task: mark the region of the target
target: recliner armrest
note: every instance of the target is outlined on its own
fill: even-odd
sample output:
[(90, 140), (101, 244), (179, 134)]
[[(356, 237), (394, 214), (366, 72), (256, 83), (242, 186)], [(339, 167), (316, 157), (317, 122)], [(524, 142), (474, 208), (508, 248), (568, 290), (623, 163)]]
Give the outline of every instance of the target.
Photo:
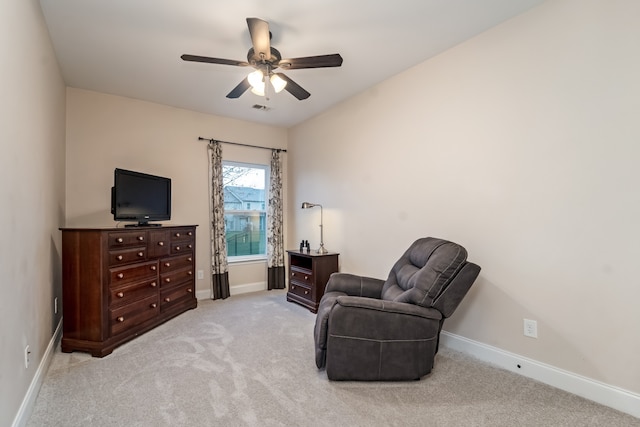
[(347, 273), (333, 273), (328, 281), (325, 292), (332, 292), (336, 291), (345, 293), (350, 296), (374, 298), (381, 298), (382, 288), (385, 282), (383, 280), (355, 275)]
[(344, 307), (353, 307), (380, 311), (380, 312), (410, 315), (422, 317), (428, 319), (439, 320), (442, 318), (442, 314), (436, 309), (419, 306), (411, 304), (384, 300), (351, 296), (340, 296), (336, 299), (336, 303)]

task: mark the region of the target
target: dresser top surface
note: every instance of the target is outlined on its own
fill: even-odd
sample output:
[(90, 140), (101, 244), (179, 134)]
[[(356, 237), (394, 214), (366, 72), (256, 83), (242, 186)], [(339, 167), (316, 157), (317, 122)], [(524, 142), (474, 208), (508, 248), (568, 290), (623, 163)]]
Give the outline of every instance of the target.
[(159, 230), (173, 228), (193, 227), (197, 227), (199, 225), (184, 225), (162, 224), (164, 225), (149, 226), (111, 227), (107, 226), (101, 227), (60, 227), (59, 230), (64, 231), (122, 231), (153, 230)]

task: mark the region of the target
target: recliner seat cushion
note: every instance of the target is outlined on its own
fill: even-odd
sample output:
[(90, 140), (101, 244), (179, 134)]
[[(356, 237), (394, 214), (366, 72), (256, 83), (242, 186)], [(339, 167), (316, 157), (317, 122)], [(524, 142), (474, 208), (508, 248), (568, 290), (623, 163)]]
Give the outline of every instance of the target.
[(382, 289), (382, 299), (419, 305), (425, 307), (431, 307), (434, 301), (440, 294), (449, 281), (465, 263), (467, 256), (466, 250), (461, 246), (449, 241), (429, 237), (417, 240), (411, 246), (394, 265)]

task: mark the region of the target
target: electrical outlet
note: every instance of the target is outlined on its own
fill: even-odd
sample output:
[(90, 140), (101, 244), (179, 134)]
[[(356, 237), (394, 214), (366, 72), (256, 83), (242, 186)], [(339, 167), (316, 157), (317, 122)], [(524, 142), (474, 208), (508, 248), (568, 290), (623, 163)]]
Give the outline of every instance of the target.
[(58, 299), (56, 296), (54, 299), (54, 314), (57, 314), (58, 312)]
[(24, 355), (25, 369), (28, 369), (30, 361), (30, 354), (31, 354), (29, 345), (27, 345), (24, 350)]
[(528, 337), (537, 338), (537, 321), (525, 318), (524, 321), (524, 335)]
[(203, 270), (198, 270), (197, 272), (197, 276), (198, 280), (203, 280), (204, 278), (204, 274)]

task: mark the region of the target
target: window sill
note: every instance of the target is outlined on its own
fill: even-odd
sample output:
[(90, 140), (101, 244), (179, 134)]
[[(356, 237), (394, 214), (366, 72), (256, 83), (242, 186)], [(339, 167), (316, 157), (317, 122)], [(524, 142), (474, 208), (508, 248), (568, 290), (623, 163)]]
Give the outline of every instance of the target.
[(255, 255), (251, 256), (237, 256), (228, 258), (228, 264), (240, 264), (259, 263), (263, 263), (267, 261), (267, 257), (264, 255)]

